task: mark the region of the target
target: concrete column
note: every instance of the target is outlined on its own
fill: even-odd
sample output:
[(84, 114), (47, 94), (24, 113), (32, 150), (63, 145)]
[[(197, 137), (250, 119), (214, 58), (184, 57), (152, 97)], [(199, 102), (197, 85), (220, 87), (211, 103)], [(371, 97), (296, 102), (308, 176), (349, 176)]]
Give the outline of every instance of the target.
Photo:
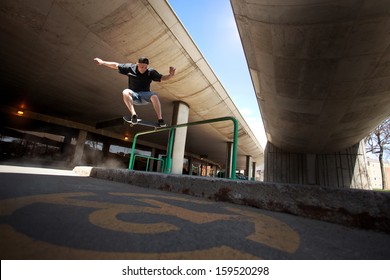
[(226, 164), (225, 178), (230, 178), (231, 171), (232, 167), (232, 157), (233, 143), (231, 142), (227, 142), (227, 149)]
[(214, 165), (210, 165), (210, 172), (212, 177), (216, 177), (216, 166)]
[(251, 156), (247, 155), (246, 158), (246, 165), (245, 169), (244, 174), (248, 179), (249, 181), (250, 177), (250, 168)]
[(193, 161), (192, 157), (188, 157), (188, 174), (191, 175), (192, 175), (192, 167)]
[(252, 162), (252, 178), (255, 182), (256, 178), (256, 162)]
[[(171, 174), (182, 174), (183, 166), (183, 162), (185, 150), (185, 146), (187, 131), (187, 127), (183, 127), (181, 128), (177, 128), (175, 132), (175, 136), (173, 145), (172, 156), (172, 169)], [(173, 125), (187, 123), (189, 114), (189, 105), (183, 102), (179, 101), (174, 103), (174, 107), (172, 123)]]
[(72, 163), (74, 165), (78, 165), (82, 163), (82, 158), (84, 151), (84, 146), (87, 136), (87, 132), (83, 130), (80, 130), (79, 133), (76, 146), (74, 155)]

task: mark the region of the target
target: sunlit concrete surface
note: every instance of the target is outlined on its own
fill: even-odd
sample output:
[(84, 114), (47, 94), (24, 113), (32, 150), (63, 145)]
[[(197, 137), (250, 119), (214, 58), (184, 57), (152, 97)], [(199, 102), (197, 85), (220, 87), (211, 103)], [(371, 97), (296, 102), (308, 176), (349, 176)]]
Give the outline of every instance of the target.
[(81, 172), (77, 172), (77, 173), (72, 170), (54, 169), (39, 167), (25, 167), (21, 166), (5, 165), (0, 165), (0, 173), (25, 174), (49, 175), (60, 176), (89, 176), (85, 173)]

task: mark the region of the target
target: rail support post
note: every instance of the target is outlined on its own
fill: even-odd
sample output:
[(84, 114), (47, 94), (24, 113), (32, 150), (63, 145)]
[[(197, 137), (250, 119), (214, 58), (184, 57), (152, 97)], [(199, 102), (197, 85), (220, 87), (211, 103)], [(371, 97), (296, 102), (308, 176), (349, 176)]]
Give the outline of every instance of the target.
[(174, 130), (177, 128), (205, 124), (224, 121), (228, 121), (229, 120), (233, 122), (234, 128), (233, 136), (232, 159), (232, 166), (231, 170), (230, 179), (236, 179), (236, 162), (237, 156), (238, 134), (238, 121), (233, 117), (228, 116), (224, 117), (212, 119), (175, 125), (170, 126), (150, 131), (140, 132), (135, 135), (133, 141), (131, 154), (130, 156), (129, 169), (134, 170), (135, 152), (136, 143), (138, 136), (170, 130), (169, 144), (168, 145), (167, 159), (165, 167), (165, 173), (169, 174), (171, 170), (172, 162), (172, 149), (174, 134)]

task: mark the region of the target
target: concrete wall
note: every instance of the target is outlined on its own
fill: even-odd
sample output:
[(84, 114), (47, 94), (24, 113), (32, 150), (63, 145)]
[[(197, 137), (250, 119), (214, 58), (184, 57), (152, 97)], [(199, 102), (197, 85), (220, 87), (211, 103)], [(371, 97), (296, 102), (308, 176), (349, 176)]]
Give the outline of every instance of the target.
[(384, 231), (390, 233), (390, 193), (361, 190), (341, 189), (313, 186), (270, 183), (194, 176), (172, 175), (149, 172), (131, 171), (124, 169), (116, 169), (77, 167), (74, 171), (80, 174), (102, 179), (120, 182), (142, 187), (157, 189), (220, 201), (225, 201), (238, 204), (251, 206), (267, 210), (283, 212), (305, 217), (351, 226)]
[(295, 184), (306, 184), (341, 188), (370, 189), (365, 152), (364, 147), (364, 143), (360, 143), (339, 152), (323, 154), (303, 154), (284, 151), (276, 147), (268, 142), (265, 151), (265, 168), (264, 181), (273, 182)]

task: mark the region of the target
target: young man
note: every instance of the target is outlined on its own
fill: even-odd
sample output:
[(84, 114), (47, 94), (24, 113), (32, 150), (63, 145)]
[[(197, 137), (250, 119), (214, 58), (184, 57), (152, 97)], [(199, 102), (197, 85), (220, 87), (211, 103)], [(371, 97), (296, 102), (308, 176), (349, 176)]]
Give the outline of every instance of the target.
[(137, 113), (134, 108), (134, 105), (140, 105), (147, 104), (151, 102), (156, 113), (158, 121), (160, 127), (165, 127), (166, 125), (162, 117), (161, 105), (158, 97), (155, 92), (150, 91), (150, 85), (153, 80), (159, 82), (168, 80), (174, 76), (176, 70), (172, 65), (169, 69), (169, 74), (163, 75), (152, 68), (148, 68), (149, 60), (145, 57), (140, 57), (137, 63), (121, 63), (105, 61), (99, 58), (94, 59), (98, 65), (103, 65), (110, 68), (118, 70), (122, 74), (128, 76), (128, 88), (123, 90), (123, 100), (131, 114), (131, 122), (137, 125), (138, 119)]

